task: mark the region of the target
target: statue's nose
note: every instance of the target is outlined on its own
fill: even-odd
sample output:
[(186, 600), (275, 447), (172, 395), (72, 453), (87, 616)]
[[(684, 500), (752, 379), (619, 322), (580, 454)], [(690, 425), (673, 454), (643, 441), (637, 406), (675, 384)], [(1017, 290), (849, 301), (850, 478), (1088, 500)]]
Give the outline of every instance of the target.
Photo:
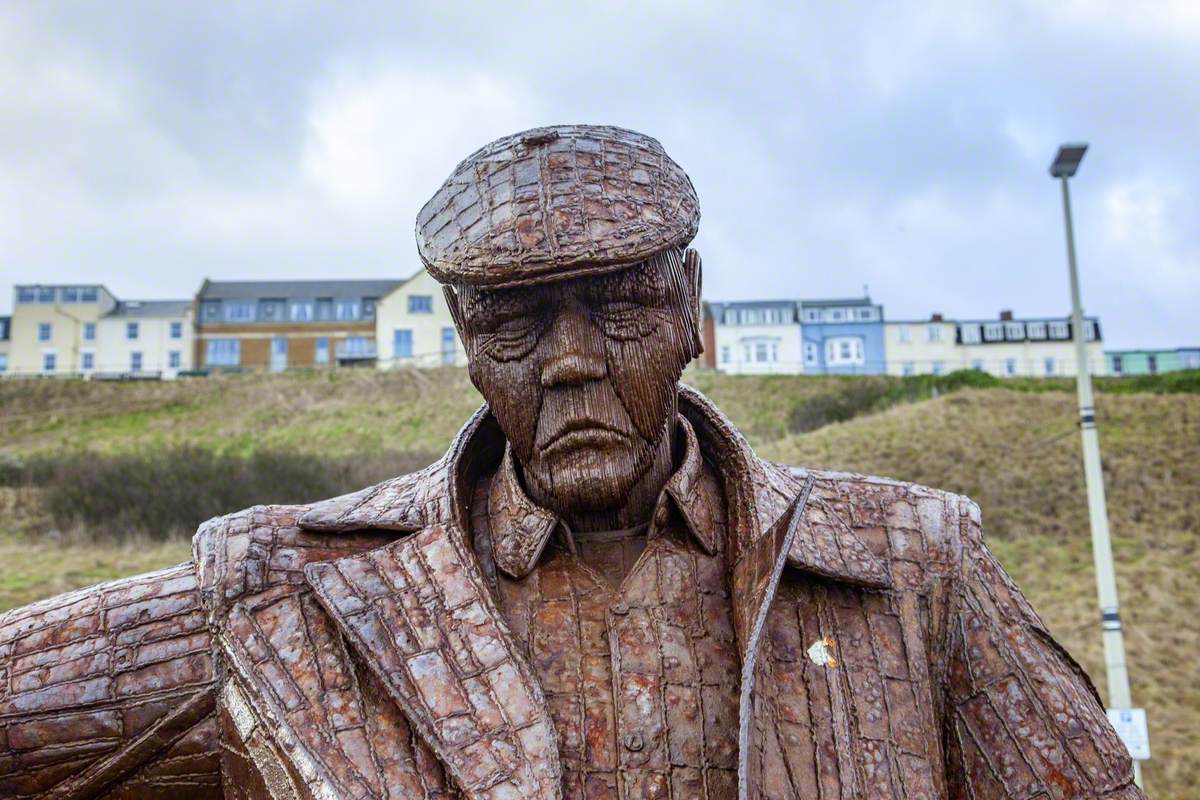
[(552, 326), (548, 340), (551, 352), (542, 369), (541, 382), (543, 387), (580, 384), (588, 381), (602, 379), (607, 372), (601, 332), (579, 309), (564, 309), (557, 316)]

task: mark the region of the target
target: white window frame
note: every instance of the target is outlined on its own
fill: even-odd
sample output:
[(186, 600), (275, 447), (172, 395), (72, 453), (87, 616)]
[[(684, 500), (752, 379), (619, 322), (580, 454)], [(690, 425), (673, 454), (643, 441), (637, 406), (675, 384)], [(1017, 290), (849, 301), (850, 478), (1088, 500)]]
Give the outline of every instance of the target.
[(965, 323), (960, 325), (960, 331), (961, 339), (963, 344), (976, 344), (981, 343), (982, 339), (980, 323)]
[(897, 329), (897, 338), (899, 343), (908, 344), (912, 342), (911, 328), (907, 325), (900, 325)]
[(929, 324), (927, 327), (927, 341), (931, 343), (939, 343), (943, 341), (943, 333), (941, 324)]
[(863, 337), (857, 336), (838, 336), (825, 339), (825, 366), (865, 366), (865, 347)]

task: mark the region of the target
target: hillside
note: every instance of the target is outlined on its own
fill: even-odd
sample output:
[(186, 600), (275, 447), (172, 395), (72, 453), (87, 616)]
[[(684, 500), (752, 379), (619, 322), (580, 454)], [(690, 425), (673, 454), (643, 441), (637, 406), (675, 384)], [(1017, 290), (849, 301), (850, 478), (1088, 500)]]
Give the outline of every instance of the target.
[[(98, 580), (186, 559), (186, 520), (166, 539), (135, 532), (110, 508), (92, 509), (103, 522), (64, 522), (55, 505), (90, 492), (120, 495), (117, 505), (153, 505), (153, 497), (190, 498), (178, 485), (211, 481), (234, 506), (246, 493), (258, 500), (303, 500), (363, 485), (433, 458), (480, 401), (464, 373), (451, 370), (420, 373), (348, 372), (154, 384), (104, 384), (0, 381), (0, 478), (0, 520), (0, 609)], [(1092, 673), (1101, 675), (1099, 636), (1073, 394), (1064, 383), (1003, 389), (968, 389), (909, 403), (910, 389), (893, 379), (745, 378), (700, 374), (691, 379), (730, 415), (764, 456), (808, 466), (886, 475), (967, 493), (981, 503), (989, 544), (1034, 602), (1052, 630)], [(1193, 680), (1200, 644), (1200, 552), (1200, 395), (1108, 392), (1098, 396), (1098, 413), (1135, 700), (1149, 708), (1154, 755), (1144, 771), (1152, 798), (1184, 798), (1200, 780), (1200, 689)], [(262, 471), (276, 475), (275, 483), (244, 485)], [(852, 418), (803, 433), (823, 418)]]

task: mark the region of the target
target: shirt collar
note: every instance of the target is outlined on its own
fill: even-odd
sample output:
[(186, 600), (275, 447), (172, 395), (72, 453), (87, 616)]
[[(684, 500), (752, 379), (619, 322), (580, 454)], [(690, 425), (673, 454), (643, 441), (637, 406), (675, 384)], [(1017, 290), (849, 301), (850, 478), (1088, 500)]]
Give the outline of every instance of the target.
[[(520, 482), (511, 446), (506, 446), (500, 466), (489, 488), (488, 515), (495, 563), (506, 574), (517, 579), (523, 578), (533, 570), (550, 538), (560, 525), (569, 533), (564, 522), (553, 512), (540, 506), (528, 497)], [(724, 505), (716, 478), (704, 463), (694, 429), (683, 416), (677, 418), (677, 429), (682, 451), (679, 466), (668, 480), (658, 498), (649, 524), (648, 535), (651, 539), (660, 534), (670, 519), (672, 507), (678, 512), (686, 528), (708, 554), (715, 554), (720, 546), (725, 525)]]

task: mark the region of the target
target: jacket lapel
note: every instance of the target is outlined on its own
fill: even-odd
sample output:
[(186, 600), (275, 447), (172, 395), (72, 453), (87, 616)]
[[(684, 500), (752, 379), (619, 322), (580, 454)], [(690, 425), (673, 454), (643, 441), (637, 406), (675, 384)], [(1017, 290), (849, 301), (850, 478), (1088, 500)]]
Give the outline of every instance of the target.
[(468, 797), (483, 800), (556, 800), (561, 797), (561, 770), (555, 733), (539, 683), (517, 649), (456, 526), (440, 523), (407, 538), (358, 555), (308, 565), (304, 573), (319, 602)]

